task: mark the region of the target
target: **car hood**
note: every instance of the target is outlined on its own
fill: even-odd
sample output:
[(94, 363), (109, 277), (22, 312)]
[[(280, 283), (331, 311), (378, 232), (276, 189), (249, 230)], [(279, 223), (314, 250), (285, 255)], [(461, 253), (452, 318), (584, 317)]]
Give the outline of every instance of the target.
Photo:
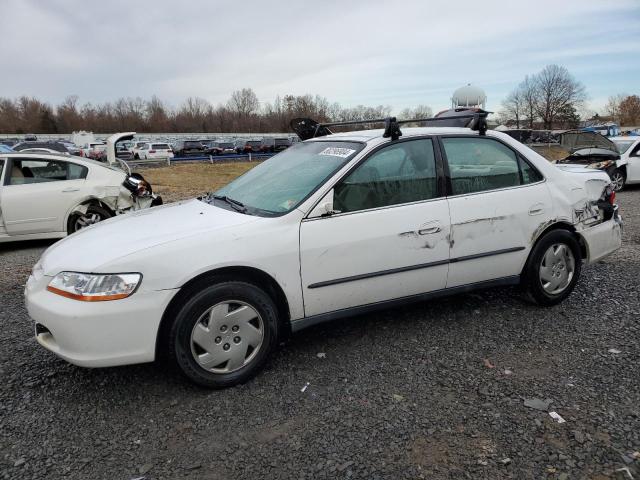
[(600, 148), (612, 151), (618, 154), (618, 150), (613, 142), (599, 133), (587, 131), (572, 130), (563, 133), (559, 135), (559, 141), (560, 145), (571, 152), (584, 148)]
[(156, 246), (196, 235), (200, 235), (256, 221), (258, 218), (210, 205), (195, 199), (136, 211), (115, 217), (80, 231), (51, 246), (43, 255), (39, 263), (45, 275), (51, 276), (63, 271), (99, 272), (100, 267), (119, 258)]

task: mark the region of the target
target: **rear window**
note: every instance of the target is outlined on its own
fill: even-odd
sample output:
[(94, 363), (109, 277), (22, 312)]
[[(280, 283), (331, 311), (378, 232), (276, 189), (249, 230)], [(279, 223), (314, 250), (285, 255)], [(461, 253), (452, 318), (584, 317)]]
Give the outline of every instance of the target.
[(154, 149), (169, 149), (170, 147), (169, 148), (168, 144), (153, 144), (152, 147)]
[(201, 147), (201, 143), (198, 141), (186, 141), (185, 140), (184, 145), (186, 148), (199, 148)]
[(279, 139), (275, 139), (275, 144), (278, 145), (290, 145), (290, 143), (289, 139), (283, 139), (277, 138)]
[(259, 141), (250, 141), (246, 143), (248, 144), (246, 145), (253, 146), (251, 147), (256, 146), (260, 146), (261, 142)]
[(220, 148), (233, 148), (233, 143), (220, 143), (218, 144)]

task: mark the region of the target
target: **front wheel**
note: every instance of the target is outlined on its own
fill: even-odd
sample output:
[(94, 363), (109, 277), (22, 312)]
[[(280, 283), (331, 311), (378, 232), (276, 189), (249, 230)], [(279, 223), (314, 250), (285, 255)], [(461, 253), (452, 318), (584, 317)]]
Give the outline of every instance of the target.
[(224, 281), (205, 288), (191, 296), (181, 307), (170, 330), (168, 345), (170, 349), (170, 355), (184, 375), (195, 383), (208, 388), (223, 388), (243, 383), (251, 378), (261, 370), (270, 354), (275, 348), (279, 334), (277, 308), (269, 295), (257, 286), (248, 283), (236, 281)]
[(574, 288), (578, 280), (581, 270), (582, 258), (579, 244), (573, 234), (565, 230), (553, 230), (542, 237), (533, 248), (523, 272), (522, 285), (528, 298), (537, 305), (548, 306), (555, 305), (567, 298)]
[(623, 171), (619, 169), (615, 169), (610, 176), (612, 182), (612, 186), (615, 192), (619, 192), (623, 189), (626, 182), (626, 177)]
[(77, 214), (70, 217), (67, 229), (69, 234), (71, 234), (97, 223), (112, 217), (112, 214), (107, 210), (97, 205), (93, 205), (88, 207), (86, 212), (83, 214)]

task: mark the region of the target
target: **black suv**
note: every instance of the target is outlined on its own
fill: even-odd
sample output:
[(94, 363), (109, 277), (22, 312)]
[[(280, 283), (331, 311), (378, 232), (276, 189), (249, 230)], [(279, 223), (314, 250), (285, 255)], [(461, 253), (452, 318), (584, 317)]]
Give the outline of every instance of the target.
[(175, 143), (174, 151), (174, 155), (177, 157), (192, 155), (203, 155), (208, 153), (206, 148), (200, 141), (196, 140), (182, 140)]

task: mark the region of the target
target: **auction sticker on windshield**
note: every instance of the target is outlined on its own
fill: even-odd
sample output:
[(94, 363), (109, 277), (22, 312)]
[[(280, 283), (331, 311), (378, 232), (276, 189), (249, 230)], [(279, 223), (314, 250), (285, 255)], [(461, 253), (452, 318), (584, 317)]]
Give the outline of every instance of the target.
[(319, 155), (335, 156), (343, 158), (347, 158), (357, 150), (353, 149), (336, 147), (328, 147), (319, 153)]

